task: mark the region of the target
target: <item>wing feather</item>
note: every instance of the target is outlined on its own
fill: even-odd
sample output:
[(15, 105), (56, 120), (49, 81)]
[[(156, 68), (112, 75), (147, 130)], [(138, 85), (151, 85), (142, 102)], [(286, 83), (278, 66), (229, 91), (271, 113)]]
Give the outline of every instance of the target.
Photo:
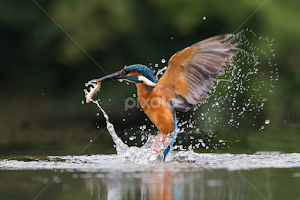
[(239, 43), (232, 43), (235, 38), (228, 39), (229, 36), (226, 34), (224, 35), (215, 36), (199, 42), (178, 52), (170, 58), (168, 67), (165, 73), (157, 83), (154, 89), (157, 91), (166, 91), (164, 98), (168, 99), (175, 108), (182, 111), (186, 111), (199, 103), (204, 102), (208, 95), (207, 93), (213, 88), (214, 82), (218, 76), (224, 76), (225, 70), (232, 61), (233, 57), (239, 52), (235, 48)]

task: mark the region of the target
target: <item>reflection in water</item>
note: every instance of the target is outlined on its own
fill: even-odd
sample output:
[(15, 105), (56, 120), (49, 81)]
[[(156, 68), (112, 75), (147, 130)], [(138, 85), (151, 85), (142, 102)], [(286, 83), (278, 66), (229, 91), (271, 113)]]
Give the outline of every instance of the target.
[[(238, 171), (216, 170), (202, 170), (181, 172), (183, 170), (173, 169), (160, 169), (162, 170), (146, 171), (135, 173), (112, 172), (106, 173), (89, 174), (78, 176), (81, 178), (85, 179), (86, 190), (96, 199), (105, 199), (109, 200), (126, 199), (145, 199), (156, 200), (191, 199), (206, 200), (229, 199), (236, 199), (240, 200), (253, 199), (263, 199), (271, 196), (270, 190), (268, 191), (270, 179), (264, 176), (264, 180), (258, 185), (253, 179), (253, 177), (246, 180)], [(257, 189), (247, 182), (250, 181), (259, 188), (264, 187), (265, 192), (260, 194)], [(263, 197), (263, 193), (267, 196)]]
[[(142, 170), (144, 166), (139, 164), (140, 170), (132, 170), (128, 164), (126, 168), (120, 169), (108, 168), (96, 171), (92, 170), (32, 170), (0, 170), (0, 199), (7, 200), (32, 199), (39, 200), (62, 200), (67, 199), (114, 200), (123, 199), (121, 200), (138, 199), (142, 200), (171, 199), (222, 200), (268, 200), (299, 199), (300, 195), (299, 185), (300, 177), (300, 168), (270, 168), (234, 171), (223, 169), (206, 169), (202, 167), (194, 168), (183, 168), (179, 166), (169, 165), (164, 164), (163, 166), (156, 165), (146, 170)], [(60, 177), (52, 179), (58, 175)]]
[[(125, 161), (116, 155), (67, 156), (48, 156), (46, 160), (24, 161), (4, 159), (0, 163), (0, 178), (0, 199), (32, 199), (40, 193), (39, 199), (47, 200), (66, 199), (145, 199), (195, 199), (216, 200), (220, 199), (257, 200), (267, 200), (297, 199), (300, 195), (299, 185), (300, 169), (300, 153), (282, 154), (275, 152), (259, 152), (253, 155), (239, 154), (199, 154), (191, 152), (174, 152), (170, 153), (170, 158), (177, 158), (171, 162), (149, 162), (143, 164)], [(15, 191), (22, 191), (16, 195)], [(34, 192), (28, 193), (29, 189)]]
[(148, 177), (142, 179), (141, 190), (143, 192), (141, 195), (141, 199), (147, 199), (148, 196), (150, 200), (151, 199), (164, 200), (169, 200), (174, 199), (174, 191), (173, 178), (171, 175), (170, 171), (166, 170), (168, 171), (162, 170), (164, 171), (161, 171), (149, 173), (142, 174), (143, 177)]

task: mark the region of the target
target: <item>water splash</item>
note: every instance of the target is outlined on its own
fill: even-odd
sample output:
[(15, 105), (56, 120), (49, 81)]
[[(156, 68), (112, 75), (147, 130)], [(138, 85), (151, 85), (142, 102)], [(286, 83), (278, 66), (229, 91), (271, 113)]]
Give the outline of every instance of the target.
[[(261, 168), (300, 168), (300, 153), (263, 152), (257, 152), (251, 155), (247, 154), (225, 154), (203, 153), (198, 153), (187, 151), (181, 151), (179, 152), (171, 152), (171, 155), (167, 157), (167, 164), (159, 162), (154, 163), (151, 159), (138, 162), (143, 159), (137, 159), (136, 162), (128, 162), (116, 155), (93, 155), (89, 156), (85, 155), (79, 156), (73, 156), (69, 155), (65, 156), (51, 156), (35, 158), (30, 160), (18, 157), (5, 159), (0, 160), (0, 168), (5, 169), (21, 169), (25, 170), (32, 169), (69, 169), (67, 170), (75, 169), (79, 171), (112, 171), (114, 172), (118, 170), (127, 172), (156, 170), (160, 170), (164, 168), (168, 168), (176, 172), (181, 169), (190, 171), (208, 169), (246, 170)], [(136, 165), (136, 163), (141, 164), (143, 165)], [(299, 177), (299, 173), (295, 175)], [(187, 165), (183, 163), (190, 163)]]
[(164, 67), (161, 69), (157, 71), (156, 75), (156, 79), (160, 79), (158, 78), (163, 75), (164, 71), (166, 71), (167, 67), (166, 65), (165, 67)]
[[(257, 36), (251, 29), (245, 29), (238, 33), (230, 36), (235, 38), (239, 44), (238, 48), (242, 49), (234, 59), (232, 63), (228, 68), (223, 76), (219, 77), (216, 82), (214, 87), (205, 103), (199, 105), (192, 114), (184, 113), (181, 117), (179, 126), (184, 134), (179, 135), (178, 143), (179, 148), (188, 148), (192, 149), (201, 148), (212, 149), (225, 148), (229, 148), (226, 139), (220, 138), (217, 132), (231, 132), (241, 126), (248, 127), (254, 131), (257, 130), (263, 132), (266, 125), (271, 123), (267, 119), (267, 112), (265, 105), (275, 86), (275, 82), (279, 79), (278, 69), (274, 61), (275, 55), (273, 47), (273, 40), (266, 37)], [(200, 143), (200, 139), (204, 139), (205, 146)], [(194, 141), (189, 138), (192, 133), (194, 137)], [(258, 45), (255, 45), (252, 40), (256, 41)], [(192, 146), (189, 145), (193, 142)], [(266, 121), (269, 123), (264, 123)]]
[[(218, 130), (231, 131), (240, 127), (240, 126), (249, 127), (263, 132), (266, 126), (270, 124), (270, 120), (267, 119), (265, 105), (268, 100), (268, 96), (273, 93), (274, 86), (279, 77), (278, 70), (274, 62), (275, 56), (273, 46), (273, 40), (266, 37), (257, 36), (251, 29), (246, 29), (236, 34), (230, 36), (235, 37), (239, 44), (240, 51), (226, 71), (226, 73), (217, 80), (215, 85), (205, 103), (200, 105), (193, 111), (179, 115), (179, 134), (175, 145), (175, 149), (184, 150), (192, 150), (200, 148), (208, 149), (229, 148), (228, 141), (224, 138), (218, 137)], [(137, 145), (141, 141), (142, 145), (146, 146), (147, 142), (146, 138), (150, 138), (154, 131), (155, 127), (147, 124), (146, 118), (144, 124), (124, 130), (125, 137), (123, 142)], [(162, 76), (167, 67), (164, 59), (162, 59), (163, 68), (159, 69), (159, 64), (155, 63), (153, 67), (157, 68), (156, 77), (158, 78)], [(257, 46), (249, 39), (259, 41), (259, 46)], [(150, 63), (150, 67), (155, 73), (155, 70)], [(239, 140), (234, 141), (239, 143)]]
[[(257, 117), (264, 108), (265, 103), (268, 99), (267, 96), (273, 92), (274, 84), (279, 78), (276, 66), (272, 61), (275, 57), (271, 48), (273, 42), (267, 38), (259, 37), (259, 41), (267, 43), (263, 47), (268, 49), (264, 50), (256, 46), (249, 41), (247, 33), (251, 33), (252, 36), (256, 36), (254, 32), (249, 30), (250, 31), (242, 31), (234, 36), (238, 40), (239, 48), (245, 49), (237, 55), (224, 76), (217, 80), (217, 82), (210, 96), (205, 104), (201, 105), (202, 109), (202, 113), (206, 110), (204, 113), (204, 120), (210, 124), (210, 128), (221, 120), (216, 113), (220, 116), (224, 113), (227, 118), (227, 125), (238, 128), (239, 124), (239, 119), (245, 117), (245, 113), (249, 112), (253, 113), (253, 119), (257, 118)], [(266, 59), (268, 62), (267, 66), (262, 66), (262, 64)], [(266, 73), (270, 73), (269, 78)], [(214, 114), (210, 116), (209, 112)], [(203, 118), (198, 118), (199, 120), (203, 120)], [(269, 53), (265, 52), (269, 49)]]
[(92, 100), (92, 102), (96, 104), (99, 109), (100, 109), (103, 114), (104, 118), (105, 116), (107, 126), (107, 130), (108, 130), (113, 140), (116, 145), (116, 148), (118, 155), (122, 155), (126, 153), (126, 152), (129, 148), (118, 136), (115, 131), (114, 127), (112, 123), (110, 123), (108, 115), (106, 113), (101, 106), (100, 106), (98, 101), (96, 100)]
[[(119, 156), (126, 160), (136, 162), (142, 163), (151, 161), (152, 162), (159, 162), (165, 160), (164, 151), (172, 142), (173, 144), (173, 140), (178, 135), (175, 133), (171, 133), (166, 136), (160, 135), (162, 134), (154, 135), (150, 136), (145, 144), (141, 148), (134, 146), (130, 147), (123, 142), (121, 138), (119, 138), (114, 128), (113, 124), (109, 121), (109, 117), (100, 105), (98, 100), (93, 100), (87, 91), (88, 90), (84, 90), (85, 94), (88, 99), (87, 103), (88, 102), (92, 102), (97, 105), (97, 106), (102, 113), (106, 120), (107, 129), (111, 136), (115, 144), (116, 149)], [(96, 86), (92, 80), (86, 84), (86, 88), (89, 85)], [(133, 140), (137, 137), (132, 136), (128, 139)], [(93, 87), (89, 89), (93, 92), (94, 88)]]
[[(230, 37), (235, 37), (241, 50), (234, 59), (232, 63), (227, 69), (225, 74), (217, 79), (215, 86), (206, 100), (206, 102), (200, 105), (192, 112), (178, 114), (180, 120), (178, 125), (180, 129), (176, 145), (176, 149), (189, 149), (189, 150), (201, 148), (210, 149), (229, 148), (227, 140), (218, 136), (218, 130), (225, 132), (231, 132), (237, 129), (241, 126), (254, 130), (263, 132), (266, 126), (271, 123), (264, 123), (268, 119), (265, 105), (273, 91), (276, 82), (279, 78), (278, 69), (274, 61), (275, 55), (273, 45), (273, 40), (267, 37), (257, 36), (253, 30), (249, 29), (245, 29), (236, 34), (231, 34)], [(134, 131), (137, 135), (142, 134), (150, 134), (154, 127), (148, 124), (146, 129), (125, 130), (129, 137)], [(159, 63), (154, 64), (157, 71), (155, 76), (158, 78), (162, 76), (167, 67), (165, 64), (159, 69)], [(138, 136), (134, 141), (141, 140)]]

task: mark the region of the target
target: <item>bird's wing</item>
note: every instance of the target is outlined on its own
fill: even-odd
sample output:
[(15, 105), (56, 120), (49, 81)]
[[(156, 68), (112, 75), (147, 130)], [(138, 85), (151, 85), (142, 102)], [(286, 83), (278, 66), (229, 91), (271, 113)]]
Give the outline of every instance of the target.
[(230, 37), (226, 34), (217, 36), (206, 39), (184, 49), (175, 54), (170, 58), (168, 67), (164, 75), (160, 78), (155, 87), (156, 90), (166, 94), (166, 97), (177, 110), (186, 111), (200, 103), (205, 101), (204, 99), (208, 96), (206, 92), (211, 90), (217, 77), (223, 75), (227, 66), (231, 63), (232, 59), (238, 52), (238, 50), (234, 49), (239, 43), (232, 44), (234, 38), (228, 39)]

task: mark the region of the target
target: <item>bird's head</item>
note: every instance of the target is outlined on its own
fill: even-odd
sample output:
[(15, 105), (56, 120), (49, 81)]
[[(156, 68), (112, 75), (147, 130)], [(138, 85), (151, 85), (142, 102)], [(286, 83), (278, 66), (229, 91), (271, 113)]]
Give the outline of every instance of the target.
[(105, 81), (112, 80), (127, 81), (135, 83), (144, 83), (150, 86), (154, 87), (156, 85), (157, 81), (153, 73), (147, 66), (139, 64), (135, 64), (135, 65), (126, 66), (121, 70), (112, 74), (105, 76), (97, 80), (102, 82)]

